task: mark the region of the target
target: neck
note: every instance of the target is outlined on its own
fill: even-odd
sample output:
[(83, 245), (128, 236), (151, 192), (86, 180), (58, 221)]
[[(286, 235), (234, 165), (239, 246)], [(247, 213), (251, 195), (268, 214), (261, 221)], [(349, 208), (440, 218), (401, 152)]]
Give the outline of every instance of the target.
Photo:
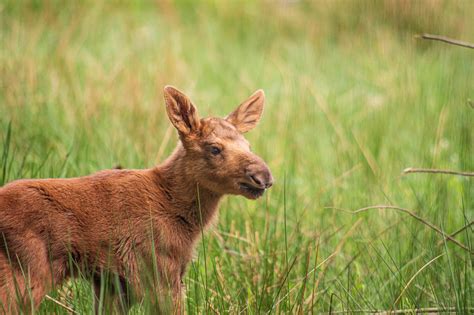
[(172, 155), (166, 159), (163, 163), (154, 168), (153, 171), (156, 177), (156, 182), (163, 195), (168, 199), (170, 206), (169, 212), (180, 220), (194, 227), (205, 227), (211, 222), (217, 211), (218, 203), (223, 195), (209, 190), (199, 185), (199, 183), (192, 172), (192, 161), (187, 157), (186, 152), (182, 145), (178, 144)]

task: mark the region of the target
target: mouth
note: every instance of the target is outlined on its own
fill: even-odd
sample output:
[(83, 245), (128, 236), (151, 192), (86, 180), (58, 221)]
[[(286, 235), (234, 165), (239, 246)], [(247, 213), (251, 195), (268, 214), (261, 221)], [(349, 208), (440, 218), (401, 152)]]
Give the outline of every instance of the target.
[(245, 183), (240, 183), (239, 186), (240, 190), (244, 193), (245, 196), (252, 199), (256, 199), (262, 196), (265, 191), (265, 189), (252, 186), (252, 185)]

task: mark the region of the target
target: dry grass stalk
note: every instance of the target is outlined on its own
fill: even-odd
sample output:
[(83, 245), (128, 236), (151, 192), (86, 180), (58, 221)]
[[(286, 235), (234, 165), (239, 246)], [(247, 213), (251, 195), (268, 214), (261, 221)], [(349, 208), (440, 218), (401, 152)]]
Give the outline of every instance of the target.
[(470, 177), (474, 177), (474, 172), (453, 171), (451, 170), (430, 169), (424, 168), (414, 168), (410, 167), (403, 170), (402, 175), (406, 174), (415, 173), (425, 173), (444, 174), (453, 175)]
[(375, 206), (371, 206), (363, 208), (353, 211), (354, 214), (367, 211), (367, 210), (378, 209), (390, 209), (400, 211), (408, 214), (429, 227), (440, 234), (446, 239), (452, 242), (461, 248), (467, 251), (472, 255), (474, 252), (464, 245), (449, 235), (445, 233), (438, 227), (414, 213), (414, 212), (400, 207), (387, 205), (377, 205)]
[(427, 267), (436, 260), (444, 255), (444, 253), (441, 254), (432, 259), (420, 268), (410, 279), (404, 287), (397, 298), (393, 304), (395, 307), (400, 300), (404, 293), (416, 277), (419, 274)]
[(418, 38), (422, 38), (422, 39), (439, 41), (444, 42), (448, 44), (459, 46), (467, 48), (474, 49), (474, 44), (468, 42), (452, 39), (444, 36), (428, 34), (424, 34), (415, 36)]
[[(363, 314), (417, 314), (434, 314), (443, 313), (454, 314), (459, 310), (454, 307), (439, 308), (433, 307), (426, 308), (405, 309), (395, 310), (362, 310), (340, 311), (334, 311), (330, 314), (350, 314), (348, 313), (354, 314), (354, 313), (358, 314), (362, 313)], [(466, 311), (473, 311), (474, 308), (467, 308)]]
[[(474, 223), (474, 221), (471, 221), (471, 222), (467, 224), (461, 228), (459, 229), (455, 232), (451, 234), (450, 233), (450, 237), (454, 237), (465, 230), (466, 229), (473, 225)], [(444, 240), (440, 240), (437, 244), (439, 246), (443, 244), (444, 242)]]
[(46, 295), (45, 298), (51, 301), (60, 306), (69, 312), (69, 313), (74, 314), (79, 314), (79, 313), (75, 311), (70, 307), (55, 299), (48, 295)]

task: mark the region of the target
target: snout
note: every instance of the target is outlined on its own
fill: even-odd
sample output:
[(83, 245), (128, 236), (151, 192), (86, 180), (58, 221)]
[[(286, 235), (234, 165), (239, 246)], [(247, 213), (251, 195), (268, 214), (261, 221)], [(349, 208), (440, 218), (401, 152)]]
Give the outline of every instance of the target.
[(256, 199), (262, 196), (266, 190), (272, 186), (274, 182), (274, 179), (270, 170), (264, 161), (258, 156), (251, 153), (251, 154), (246, 157), (247, 164), (244, 169), (243, 176), (239, 178), (238, 187), (240, 194), (248, 198), (252, 199)]
[(262, 165), (260, 166), (254, 167), (250, 170), (247, 171), (247, 177), (248, 175), (250, 181), (254, 186), (262, 189), (266, 189), (270, 188), (273, 184), (273, 177), (269, 169), (266, 165)]
[(245, 181), (240, 183), (240, 189), (243, 195), (247, 197), (247, 198), (256, 199), (262, 196), (266, 189), (270, 188), (273, 184), (273, 177), (269, 169), (264, 162), (259, 160), (251, 164), (246, 168), (245, 173)]

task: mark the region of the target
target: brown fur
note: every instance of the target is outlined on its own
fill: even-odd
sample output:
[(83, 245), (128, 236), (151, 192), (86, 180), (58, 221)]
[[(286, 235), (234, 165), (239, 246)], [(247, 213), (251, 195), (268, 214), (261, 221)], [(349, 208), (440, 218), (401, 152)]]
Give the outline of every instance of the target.
[(129, 284), (134, 294), (139, 297), (144, 294), (144, 270), (152, 268), (155, 259), (158, 276), (157, 292), (163, 288), (171, 290), (177, 313), (180, 312), (181, 281), (203, 227), (208, 226), (215, 216), (219, 201), (224, 194), (239, 194), (252, 199), (258, 198), (273, 182), (270, 171), (263, 161), (250, 151), (248, 143), (241, 134), (253, 128), (257, 123), (263, 110), (264, 94), (259, 90), (225, 119), (215, 118), (200, 119), (192, 102), (181, 92), (168, 86), (164, 91), (168, 117), (179, 132), (180, 142), (171, 156), (162, 164), (147, 170), (105, 170), (89, 176), (67, 179), (19, 180), (0, 188), (0, 312), (13, 312), (35, 309), (50, 289), (62, 283), (72, 275), (71, 261), (96, 280), (101, 271), (110, 271)]

